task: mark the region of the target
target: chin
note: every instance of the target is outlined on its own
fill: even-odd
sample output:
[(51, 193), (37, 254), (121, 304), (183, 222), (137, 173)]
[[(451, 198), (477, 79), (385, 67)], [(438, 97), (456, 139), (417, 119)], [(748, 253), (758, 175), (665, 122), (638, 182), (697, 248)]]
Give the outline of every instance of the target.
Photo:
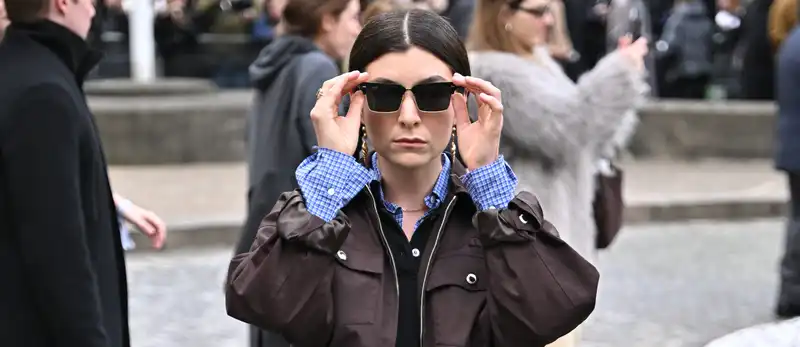
[(422, 167), (430, 163), (434, 158), (438, 158), (438, 156), (433, 156), (429, 153), (413, 152), (410, 151), (406, 152), (394, 152), (387, 156), (385, 156), (385, 159), (395, 165), (401, 167), (409, 169), (413, 169), (417, 168)]

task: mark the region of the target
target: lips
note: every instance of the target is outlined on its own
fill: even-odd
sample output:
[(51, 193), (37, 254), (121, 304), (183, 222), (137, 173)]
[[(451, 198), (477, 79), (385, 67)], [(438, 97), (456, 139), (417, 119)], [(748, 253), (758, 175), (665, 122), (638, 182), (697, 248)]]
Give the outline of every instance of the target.
[(428, 142), (418, 138), (401, 138), (399, 139), (394, 140), (394, 142), (404, 144), (424, 144)]

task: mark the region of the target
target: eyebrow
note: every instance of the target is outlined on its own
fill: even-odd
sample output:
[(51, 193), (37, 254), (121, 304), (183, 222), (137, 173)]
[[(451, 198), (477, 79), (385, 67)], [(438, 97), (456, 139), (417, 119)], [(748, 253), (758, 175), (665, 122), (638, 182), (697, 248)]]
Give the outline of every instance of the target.
[[(446, 81), (444, 77), (438, 75), (434, 75), (418, 81), (413, 85), (415, 85), (431, 83), (440, 82)], [(371, 82), (376, 83), (381, 83), (401, 85), (401, 83), (399, 83), (390, 79), (384, 78), (377, 78)]]

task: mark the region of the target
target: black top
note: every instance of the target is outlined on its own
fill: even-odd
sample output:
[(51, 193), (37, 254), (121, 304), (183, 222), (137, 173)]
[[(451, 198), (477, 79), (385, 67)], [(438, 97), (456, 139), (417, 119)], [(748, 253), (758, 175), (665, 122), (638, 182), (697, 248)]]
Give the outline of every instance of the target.
[(81, 87), (84, 78), (101, 56), (90, 49), (83, 39), (60, 25), (47, 21), (27, 24), (12, 23), (0, 47), (0, 279), (0, 341), (3, 346), (48, 347), (52, 346), (117, 347), (129, 346), (127, 291), (124, 261), (116, 212), (109, 185), (106, 165), (99, 137)]
[(420, 294), (417, 287), (418, 277), (422, 272), (420, 268), (424, 251), (436, 220), (440, 213), (441, 207), (430, 212), (422, 221), (410, 240), (406, 236), (392, 215), (384, 208), (379, 208), (379, 214), (384, 231), (396, 265), (399, 285), (399, 299), (398, 326), (396, 342), (396, 347), (407, 347), (420, 346)]

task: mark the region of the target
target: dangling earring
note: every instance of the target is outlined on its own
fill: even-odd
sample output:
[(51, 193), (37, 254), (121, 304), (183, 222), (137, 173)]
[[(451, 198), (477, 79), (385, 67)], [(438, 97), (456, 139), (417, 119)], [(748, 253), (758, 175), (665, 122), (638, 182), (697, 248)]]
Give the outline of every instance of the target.
[(511, 23), (509, 22), (507, 22), (504, 27), (505, 31), (511, 31), (512, 29), (513, 28)]
[(361, 130), (362, 132), (362, 138), (361, 151), (362, 159), (365, 165), (365, 166), (369, 167), (369, 155), (367, 141), (367, 135), (365, 125), (362, 124)]
[(457, 147), (456, 142), (457, 131), (455, 126), (453, 126), (452, 133), (450, 150), (453, 160), (455, 160), (456, 156)]

